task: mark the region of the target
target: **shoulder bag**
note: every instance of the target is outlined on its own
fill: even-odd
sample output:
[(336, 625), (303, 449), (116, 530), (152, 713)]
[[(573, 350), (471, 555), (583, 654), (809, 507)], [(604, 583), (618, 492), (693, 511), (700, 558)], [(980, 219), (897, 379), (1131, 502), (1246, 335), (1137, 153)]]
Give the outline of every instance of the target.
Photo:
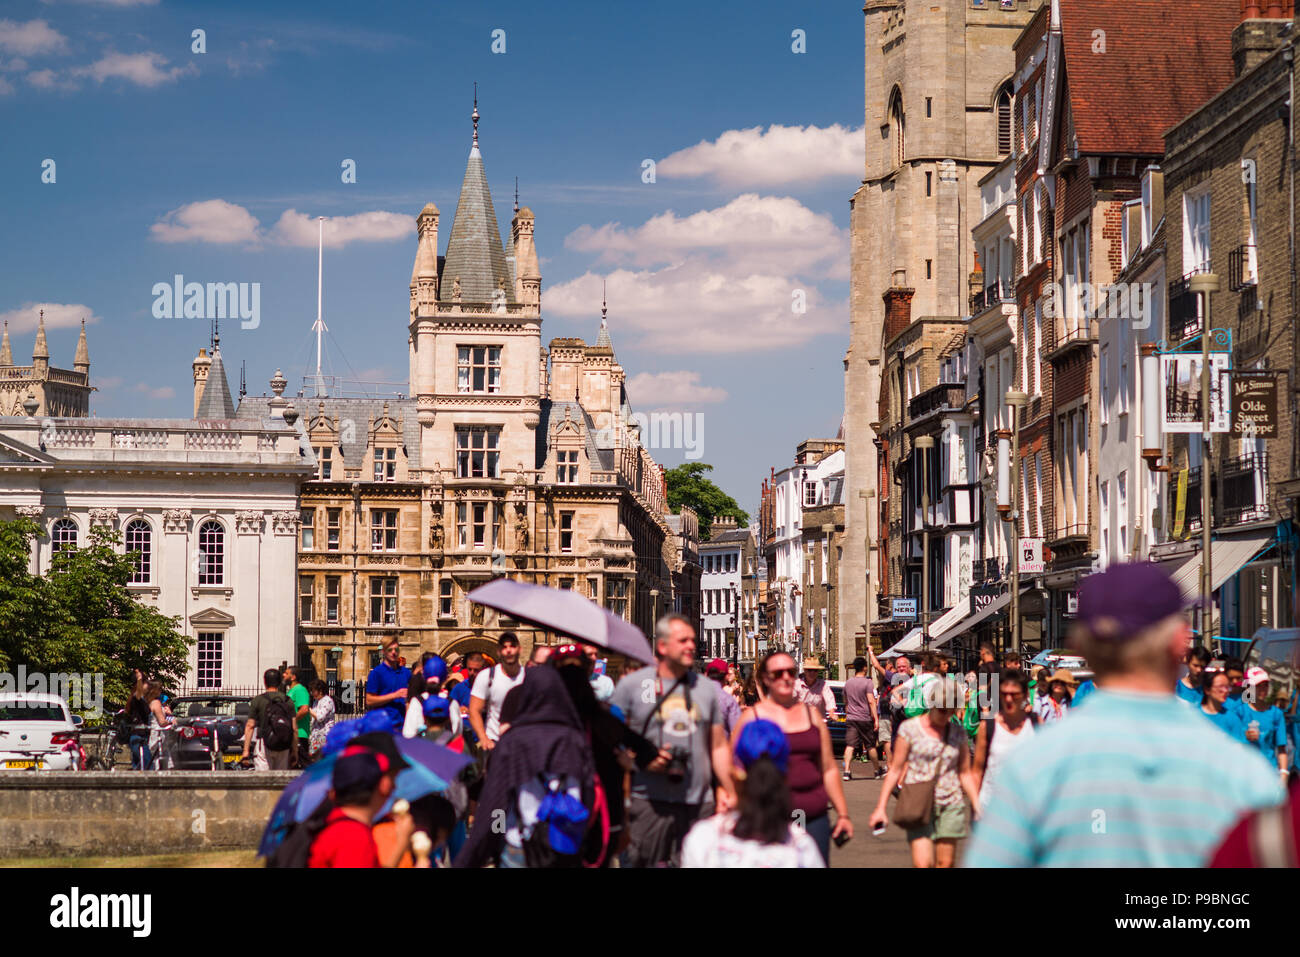
[(947, 747), (951, 729), (951, 724), (944, 729), (941, 748), (941, 753), (935, 775), (929, 780), (903, 784), (894, 809), (894, 824), (900, 828), (907, 829), (927, 826), (933, 818), (934, 800), (938, 777), (941, 773), (943, 760), (942, 749)]

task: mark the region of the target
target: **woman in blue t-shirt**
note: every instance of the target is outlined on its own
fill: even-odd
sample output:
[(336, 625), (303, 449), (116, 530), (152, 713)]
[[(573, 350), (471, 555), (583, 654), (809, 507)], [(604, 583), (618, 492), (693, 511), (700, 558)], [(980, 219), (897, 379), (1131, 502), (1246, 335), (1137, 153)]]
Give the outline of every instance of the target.
[(1203, 691), (1200, 712), (1231, 737), (1243, 743), (1247, 743), (1245, 728), (1236, 712), (1228, 708), (1225, 703), (1230, 691), (1230, 681), (1224, 671), (1210, 672), (1203, 673), (1202, 682)]

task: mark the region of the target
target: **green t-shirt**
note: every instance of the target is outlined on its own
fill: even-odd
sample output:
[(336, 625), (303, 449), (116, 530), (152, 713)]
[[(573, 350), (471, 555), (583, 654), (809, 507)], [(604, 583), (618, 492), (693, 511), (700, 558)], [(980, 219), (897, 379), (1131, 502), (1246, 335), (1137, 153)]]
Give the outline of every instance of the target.
[[(286, 693), (292, 702), (295, 713), (303, 706), (310, 706), (310, 697), (307, 688), (301, 683), (296, 683), (293, 687), (288, 689)], [(298, 738), (307, 739), (310, 735), (311, 715), (309, 713), (297, 719)]]

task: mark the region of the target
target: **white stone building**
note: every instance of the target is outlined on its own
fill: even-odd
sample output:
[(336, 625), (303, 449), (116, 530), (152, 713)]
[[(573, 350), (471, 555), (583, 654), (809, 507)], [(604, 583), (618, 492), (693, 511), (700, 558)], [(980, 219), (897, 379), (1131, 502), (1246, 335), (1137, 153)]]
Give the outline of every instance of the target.
[(726, 525), (715, 518), (711, 539), (700, 543), (702, 624), (697, 656), (709, 660), (719, 657), (729, 660), (739, 656), (742, 649), (734, 647), (738, 630), (743, 634), (747, 625), (743, 609), (743, 584), (745, 548), (750, 536), (749, 530)]
[[(31, 571), (47, 573), (54, 550), (85, 544), (94, 526), (110, 527), (122, 536), (122, 549), (140, 553), (129, 589), (139, 600), (177, 618), (179, 631), (192, 638), (186, 687), (257, 687), (264, 669), (295, 660), (295, 597), (291, 586), (297, 569), (298, 485), (314, 471), (310, 447), (304, 448), (296, 432), (279, 415), (259, 421), (0, 417), (0, 520), (28, 516), (41, 524), (46, 534), (35, 542)], [(212, 371), (226, 387), (217, 349)]]

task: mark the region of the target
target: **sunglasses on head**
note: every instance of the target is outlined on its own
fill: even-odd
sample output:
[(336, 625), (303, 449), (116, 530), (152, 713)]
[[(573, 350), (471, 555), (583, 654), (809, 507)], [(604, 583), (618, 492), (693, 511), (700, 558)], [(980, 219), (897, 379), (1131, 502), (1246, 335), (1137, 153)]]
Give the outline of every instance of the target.
[(779, 678), (788, 676), (792, 678), (797, 675), (797, 671), (794, 667), (782, 669), (770, 670), (768, 672), (768, 678)]

